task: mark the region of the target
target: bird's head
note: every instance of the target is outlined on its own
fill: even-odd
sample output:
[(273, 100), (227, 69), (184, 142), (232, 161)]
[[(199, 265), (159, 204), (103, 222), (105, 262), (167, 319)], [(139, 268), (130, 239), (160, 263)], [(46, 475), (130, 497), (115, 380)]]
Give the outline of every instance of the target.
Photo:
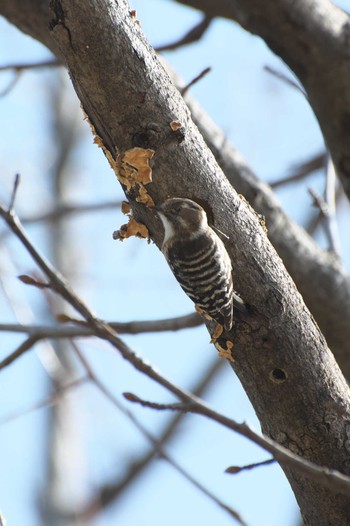
[(200, 205), (190, 199), (182, 198), (173, 198), (165, 200), (161, 205), (151, 207), (156, 210), (164, 226), (164, 243), (174, 236), (196, 238), (207, 229), (208, 225), (206, 212), (204, 210)]

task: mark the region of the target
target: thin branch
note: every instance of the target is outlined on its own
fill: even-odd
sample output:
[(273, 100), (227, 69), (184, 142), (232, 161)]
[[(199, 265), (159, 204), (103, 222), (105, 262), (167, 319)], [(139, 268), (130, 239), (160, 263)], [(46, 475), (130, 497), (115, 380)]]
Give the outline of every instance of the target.
[(83, 524), (89, 524), (96, 515), (116, 501), (117, 498), (122, 494), (124, 490), (128, 489), (133, 481), (137, 478), (156, 456), (154, 449), (150, 449), (142, 458), (133, 462), (129, 465), (129, 469), (125, 476), (120, 481), (109, 484), (104, 484), (89, 501), (81, 511), (77, 511), (75, 516)]
[[(131, 483), (139, 477), (155, 458), (155, 451), (152, 449), (145, 453), (142, 457), (132, 462), (128, 471), (121, 480), (104, 485), (97, 491), (95, 496), (90, 500), (88, 504), (78, 515), (82, 522), (90, 521), (102, 508), (105, 508), (116, 501), (121, 495), (125, 489), (130, 488)], [(198, 383), (191, 388), (191, 392), (197, 397), (202, 395), (217, 375), (224, 365), (223, 361), (215, 359), (209, 366), (205, 374), (199, 379)], [(163, 445), (173, 438), (184, 415), (178, 411), (171, 419), (159, 436), (158, 442)]]
[(31, 216), (25, 217), (21, 220), (23, 224), (31, 224), (39, 222), (48, 222), (55, 221), (64, 217), (77, 214), (84, 213), (88, 213), (97, 211), (101, 211), (111, 209), (116, 209), (121, 206), (121, 200), (112, 200), (99, 203), (83, 204), (62, 204), (50, 211)]
[(327, 216), (328, 212), (328, 208), (327, 204), (321, 196), (315, 191), (310, 187), (309, 186), (308, 191), (308, 192), (312, 198), (314, 206), (319, 209), (320, 212), (324, 219)]
[(34, 63), (28, 63), (24, 64), (24, 63), (4, 65), (5, 66), (0, 66), (0, 72), (5, 71), (11, 70), (20, 71), (25, 70), (45, 68), (49, 67), (53, 67), (64, 66), (61, 62), (56, 59), (52, 59), (50, 60)]
[[(20, 286), (19, 282), (13, 279), (3, 279), (7, 276), (12, 276), (16, 275), (17, 269), (11, 260), (11, 256), (3, 243), (0, 250), (0, 285), (4, 294), (8, 301), (14, 316), (16, 318), (18, 325), (30, 323), (34, 318), (33, 312), (24, 293), (24, 287)], [(52, 345), (47, 340), (36, 347), (35, 352), (43, 368), (51, 379), (56, 378), (63, 373), (62, 368), (55, 351)]]
[(186, 85), (182, 88), (181, 87), (181, 91), (180, 91), (183, 97), (185, 96), (187, 92), (192, 86), (198, 82), (211, 71), (211, 67), (207, 67), (200, 73), (195, 77)]
[[(196, 414), (200, 414), (209, 418), (226, 427), (235, 431), (244, 436), (271, 453), (276, 460), (295, 469), (298, 473), (318, 482), (333, 491), (338, 491), (345, 495), (350, 496), (350, 478), (335, 470), (319, 466), (291, 452), (286, 448), (265, 436), (261, 436), (255, 433), (246, 423), (240, 424), (215, 411), (194, 397), (182, 394), (180, 398), (188, 403), (188, 411)], [(158, 409), (162, 407), (167, 410), (167, 404), (158, 404)], [(172, 386), (171, 390), (175, 395), (175, 391), (180, 388)], [(139, 398), (143, 405), (146, 405), (143, 400)], [(337, 485), (337, 490), (334, 489)]]
[(323, 216), (321, 212), (319, 210), (318, 213), (314, 214), (314, 213), (310, 214), (310, 216), (306, 221), (304, 227), (305, 231), (312, 237), (314, 237), (316, 232), (322, 221)]
[(63, 66), (63, 64), (56, 59), (45, 61), (39, 63), (25, 64), (13, 64), (2, 66), (0, 66), (0, 73), (4, 71), (14, 71), (14, 76), (6, 87), (0, 93), (0, 97), (4, 97), (14, 88), (18, 81), (20, 77), (22, 72), (26, 70), (37, 69), (51, 67)]
[(172, 43), (157, 47), (155, 49), (157, 52), (170, 51), (197, 41), (200, 39), (208, 28), (212, 20), (212, 16), (205, 15), (199, 23), (190, 30), (182, 37), (178, 40)]
[(322, 169), (326, 166), (327, 157), (326, 153), (322, 152), (322, 153), (312, 157), (312, 158), (295, 166), (291, 168), (292, 173), (288, 176), (271, 182), (268, 184), (273, 188), (277, 188), (297, 181), (303, 179), (311, 174), (315, 171)]
[(6, 87), (0, 92), (0, 98), (4, 97), (10, 93), (17, 83), (20, 77), (21, 72), (17, 71)]
[(243, 466), (232, 466), (228, 467), (225, 471), (225, 473), (232, 474), (237, 474), (243, 471), (248, 470), (255, 469), (256, 467), (260, 467), (270, 465), (276, 462), (277, 461), (273, 458), (267, 460), (250, 464)]
[(265, 71), (274, 76), (285, 83), (298, 91), (307, 99), (307, 94), (303, 88), (291, 78), (286, 75), (282, 72), (275, 69), (265, 64), (264, 69)]
[(62, 387), (60, 387), (60, 390), (49, 397), (42, 401), (32, 405), (25, 409), (11, 414), (0, 419), (0, 426), (4, 425), (17, 419), (27, 415), (37, 410), (50, 407), (60, 402), (61, 398), (70, 391), (86, 383), (90, 379), (86, 376), (83, 377), (68, 383)]
[[(329, 250), (333, 251), (335, 255), (339, 257), (339, 240), (337, 227), (336, 220), (334, 213), (330, 209), (328, 203), (311, 188), (307, 188), (309, 193), (313, 199), (313, 204), (319, 209), (323, 222), (325, 228), (325, 232), (328, 240), (329, 246)], [(329, 170), (327, 170), (327, 181), (329, 177), (331, 178), (333, 177), (328, 175)], [(332, 191), (328, 189), (328, 195)], [(326, 187), (330, 185), (328, 181)], [(332, 192), (333, 194), (334, 188)], [(326, 192), (327, 195), (327, 189)]]
[(327, 214), (325, 218), (326, 231), (327, 231), (330, 249), (336, 256), (340, 257), (340, 242), (337, 222), (336, 217), (336, 175), (333, 162), (329, 154), (328, 156), (326, 174), (326, 180), (325, 199), (327, 206)]
[(13, 213), (14, 206), (18, 188), (20, 181), (20, 175), (17, 173), (15, 176), (14, 184), (9, 206), (8, 211), (10, 214)]
[[(53, 209), (46, 212), (42, 212), (35, 215), (25, 216), (21, 219), (22, 224), (33, 224), (43, 222), (48, 223), (71, 217), (77, 214), (96, 212), (112, 209), (117, 210), (121, 205), (121, 200), (112, 200), (99, 203), (83, 204), (65, 204), (59, 205)], [(0, 240), (8, 235), (9, 231), (6, 230), (0, 233)]]
[(162, 446), (162, 444), (150, 433), (148, 431), (131, 412), (126, 409), (105, 385), (98, 378), (93, 371), (90, 365), (77, 346), (73, 343), (73, 347), (87, 374), (98, 390), (123, 414), (127, 417), (151, 444), (158, 455), (165, 460), (188, 481), (213, 501), (221, 508), (228, 512), (238, 522), (243, 526), (247, 525), (246, 524), (239, 514), (231, 507), (227, 505), (195, 479), (172, 458), (167, 453)]
[(34, 335), (35, 336), (30, 336), (14, 351), (0, 362), (0, 370), (1, 370), (13, 363), (13, 362), (29, 350), (38, 342), (40, 338), (39, 337)]
[[(134, 334), (154, 332), (177, 331), (202, 325), (203, 321), (197, 312), (186, 315), (167, 319), (124, 322), (108, 322), (108, 325), (118, 333), (123, 334)], [(0, 323), (0, 332), (4, 332), (25, 333), (32, 336), (36, 336), (40, 339), (49, 338), (51, 339), (95, 336), (94, 330), (87, 326), (84, 322), (80, 322), (78, 327), (74, 327), (62, 325), (53, 326), (43, 325), (25, 325), (9, 323)]]
[[(309, 235), (314, 236), (317, 230), (320, 226), (322, 223), (323, 215), (319, 210), (318, 212), (315, 216), (314, 213), (306, 222), (305, 226), (304, 227), (306, 231), (307, 231)], [(338, 203), (339, 200), (343, 194), (342, 195), (343, 190), (341, 185), (339, 185), (336, 189), (335, 201)]]
[(28, 239), (17, 217), (13, 214), (9, 214), (4, 206), (0, 204), (0, 214), (9, 226), (51, 281), (53, 288), (75, 308), (90, 324), (91, 328), (95, 330), (97, 336), (111, 343), (113, 347), (119, 351), (122, 356), (138, 370), (164, 387), (184, 402), (193, 404), (192, 412), (202, 415), (242, 435), (272, 454), (276, 460), (293, 469), (300, 474), (326, 487), (332, 491), (348, 496), (350, 495), (350, 478), (335, 470), (319, 466), (295, 454), (266, 436), (257, 435), (246, 423), (241, 424), (217, 412), (200, 400), (171, 382), (155, 370), (147, 363), (142, 360), (125, 342), (115, 335), (112, 328), (94, 316), (64, 280), (53, 268), (49, 263), (44, 260)]
[(169, 410), (180, 411), (184, 413), (189, 412), (192, 408), (191, 404), (186, 403), (182, 403), (162, 404), (154, 402), (147, 401), (140, 398), (134, 394), (129, 392), (124, 392), (123, 395), (126, 400), (140, 404), (143, 407), (151, 408), (157, 410)]
[(29, 253), (38, 265), (50, 279), (51, 288), (57, 292), (69, 303), (88, 321), (94, 326), (99, 333), (102, 328), (105, 324), (99, 320), (93, 315), (82, 301), (73, 291), (64, 279), (52, 266), (46, 259), (39, 254), (27, 237), (20, 222), (18, 217), (13, 213), (9, 213), (3, 205), (0, 205), (0, 214), (13, 232), (26, 248)]

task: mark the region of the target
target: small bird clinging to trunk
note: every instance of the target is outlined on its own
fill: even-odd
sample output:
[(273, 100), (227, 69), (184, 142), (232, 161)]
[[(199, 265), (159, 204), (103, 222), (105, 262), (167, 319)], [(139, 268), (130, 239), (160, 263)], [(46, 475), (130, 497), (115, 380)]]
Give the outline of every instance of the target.
[(157, 212), (164, 226), (164, 237), (161, 249), (175, 277), (185, 292), (198, 307), (227, 330), (232, 329), (233, 317), (233, 305), (246, 314), (247, 309), (243, 301), (233, 290), (231, 260), (222, 241), (208, 224), (206, 212), (200, 205), (190, 199), (180, 198), (170, 198), (160, 205), (153, 207)]

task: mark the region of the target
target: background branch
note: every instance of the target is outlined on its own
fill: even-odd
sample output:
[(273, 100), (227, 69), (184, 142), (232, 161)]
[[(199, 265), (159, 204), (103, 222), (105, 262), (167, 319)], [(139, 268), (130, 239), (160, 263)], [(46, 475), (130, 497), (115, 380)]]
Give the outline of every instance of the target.
[(195, 42), (199, 40), (204, 34), (212, 21), (212, 18), (209, 16), (204, 16), (201, 21), (185, 34), (185, 35), (175, 42), (159, 46), (154, 49), (158, 52), (161, 52), (174, 50), (178, 48)]
[[(151, 332), (176, 331), (201, 325), (203, 321), (196, 311), (190, 314), (169, 319), (125, 322), (108, 322), (108, 325), (118, 333), (131, 334), (135, 334)], [(61, 338), (84, 337), (94, 335), (93, 331), (87, 326), (72, 327), (63, 325), (52, 326), (38, 325), (30, 325), (8, 324), (0, 324), (0, 331), (4, 331), (20, 333), (26, 333), (32, 336), (36, 336), (40, 339), (45, 338)]]
[[(96, 387), (111, 403), (131, 421), (152, 446), (154, 451), (153, 452), (166, 461), (188, 481), (211, 500), (212, 500), (221, 508), (230, 514), (237, 522), (243, 526), (247, 525), (246, 524), (240, 515), (231, 507), (227, 505), (194, 478), (173, 459), (164, 449), (164, 443), (155, 438), (140, 422), (136, 417), (121, 404), (117, 397), (114, 396), (103, 384), (93, 371), (86, 359), (79, 350), (77, 346), (74, 346), (75, 351), (79, 357), (87, 374), (92, 382)], [(84, 518), (87, 518), (85, 511)]]
[[(18, 219), (2, 205), (0, 205), (0, 214), (5, 220), (30, 253), (41, 269), (47, 276), (57, 292), (71, 304), (90, 324), (96, 335), (107, 341), (120, 352), (123, 357), (127, 360), (139, 371), (153, 379), (187, 404), (187, 410), (204, 416), (244, 436), (272, 454), (282, 465), (286, 471), (290, 468), (327, 488), (346, 496), (350, 495), (350, 478), (335, 470), (319, 466), (291, 452), (266, 436), (261, 436), (256, 433), (245, 424), (240, 424), (212, 409), (197, 398), (174, 384), (158, 373), (149, 365), (144, 362), (119, 338), (113, 334), (110, 327), (99, 320), (94, 316), (53, 268), (39, 254), (27, 237), (20, 224)], [(98, 381), (85, 360), (80, 353), (80, 359), (83, 359), (85, 368), (89, 376), (105, 394), (108, 398), (113, 399), (115, 404), (116, 400), (102, 384)], [(128, 415), (144, 434), (144, 429), (129, 412), (125, 410)], [(146, 405), (141, 398), (132, 401)], [(345, 416), (345, 407), (341, 414)], [(161, 404), (156, 405), (161, 409)], [(164, 409), (169, 408), (165, 404)]]
[(212, 0), (175, 0), (178, 2), (198, 9), (208, 16), (228, 18), (237, 22), (246, 30), (261, 37), (270, 48), (275, 53), (289, 66), (302, 83), (311, 106), (318, 120), (337, 172), (342, 182), (346, 194), (350, 199), (350, 159), (348, 149), (348, 109), (350, 105), (350, 59), (346, 51), (349, 37), (350, 17), (347, 13), (328, 0), (305, 0), (301, 3), (290, 0), (281, 0), (278, 4), (273, 0), (266, 1), (262, 4), (259, 0), (248, 0), (243, 3)]

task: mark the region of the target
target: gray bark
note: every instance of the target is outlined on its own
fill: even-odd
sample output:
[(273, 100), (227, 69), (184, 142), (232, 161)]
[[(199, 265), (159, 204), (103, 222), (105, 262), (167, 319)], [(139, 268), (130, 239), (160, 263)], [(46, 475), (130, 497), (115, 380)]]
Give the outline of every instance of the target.
[(201, 10), (208, 16), (215, 17), (220, 16), (236, 21), (246, 30), (262, 37), (271, 50), (283, 59), (299, 79), (304, 87), (310, 104), (319, 122), (326, 143), (345, 191), (350, 200), (350, 193), (350, 62), (349, 44), (350, 40), (350, 17), (346, 12), (337, 7), (330, 0), (269, 0), (262, 2), (258, 0), (247, 0), (243, 2), (236, 0), (175, 0), (178, 2)]
[[(59, 47), (61, 56), (65, 58), (75, 88), (85, 110), (111, 154), (137, 146), (154, 148), (155, 152), (153, 167), (153, 183), (146, 188), (157, 203), (170, 195), (194, 197), (208, 203), (212, 209), (215, 225), (230, 237), (227, 247), (234, 264), (235, 287), (252, 307), (253, 313), (248, 319), (237, 321), (231, 337), (234, 342), (234, 367), (258, 415), (263, 432), (307, 459), (349, 474), (348, 422), (350, 415), (349, 390), (323, 336), (263, 230), (255, 213), (247, 203), (239, 198), (223, 174), (192, 121), (187, 108), (132, 16), (126, 3), (103, 0), (67, 0), (54, 3), (55, 13), (42, 22), (41, 27), (24, 28), (38, 38), (46, 32), (47, 19), (51, 18), (52, 49)], [(350, 523), (350, 498), (330, 493), (321, 486), (284, 468), (301, 508), (305, 523), (311, 525), (345, 525)], [(136, 201), (136, 193), (127, 193), (138, 219), (146, 224), (158, 245), (161, 240), (159, 224), (151, 211)], [(181, 135), (171, 132), (169, 124), (176, 120), (183, 124)], [(7, 4), (17, 2), (7, 0), (1, 8), (5, 15)], [(12, 8), (12, 22), (16, 18)]]
[(321, 249), (307, 233), (284, 213), (278, 200), (268, 185), (256, 177), (240, 154), (226, 141), (223, 133), (210, 119), (194, 100), (186, 94), (186, 101), (190, 108), (193, 119), (226, 176), (238, 193), (242, 194), (256, 211), (264, 216), (268, 230), (268, 237), (284, 263), (310, 311), (315, 318), (344, 375), (348, 380), (350, 376), (350, 358), (349, 353), (350, 331), (350, 279), (340, 261), (333, 253)]

